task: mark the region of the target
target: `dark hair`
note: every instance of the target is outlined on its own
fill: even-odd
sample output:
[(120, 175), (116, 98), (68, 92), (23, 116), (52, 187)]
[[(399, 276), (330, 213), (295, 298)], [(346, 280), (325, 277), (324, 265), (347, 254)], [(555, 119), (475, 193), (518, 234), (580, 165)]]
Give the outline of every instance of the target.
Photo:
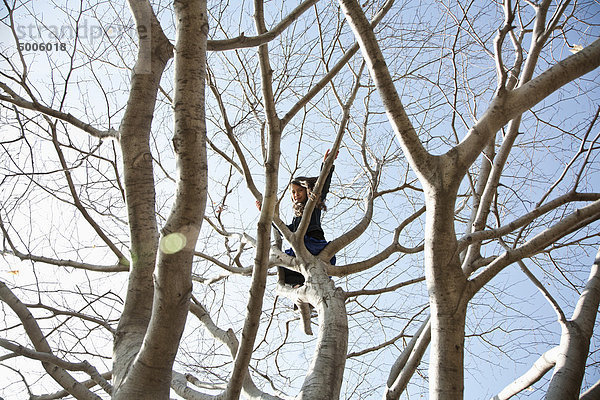
[(319, 177), (310, 177), (301, 176), (294, 178), (290, 183), (295, 184), (304, 187), (309, 190), (311, 191), (313, 190), (315, 185), (318, 178)]
[[(307, 190), (307, 201), (314, 188), (317, 181), (318, 177), (312, 177), (300, 176), (292, 179), (291, 184), (294, 184), (303, 187)], [(294, 203), (293, 207), (295, 216), (302, 216), (306, 202), (304, 203)], [(324, 211), (326, 211), (327, 207), (320, 196), (317, 200), (315, 207)]]

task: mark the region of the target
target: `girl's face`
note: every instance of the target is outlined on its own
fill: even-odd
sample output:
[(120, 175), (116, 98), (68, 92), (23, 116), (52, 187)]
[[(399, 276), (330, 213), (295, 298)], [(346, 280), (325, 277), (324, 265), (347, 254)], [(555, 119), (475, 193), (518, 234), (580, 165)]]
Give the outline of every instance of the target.
[(293, 202), (298, 203), (303, 203), (307, 201), (307, 193), (306, 189), (302, 186), (292, 183), (291, 188), (291, 197)]

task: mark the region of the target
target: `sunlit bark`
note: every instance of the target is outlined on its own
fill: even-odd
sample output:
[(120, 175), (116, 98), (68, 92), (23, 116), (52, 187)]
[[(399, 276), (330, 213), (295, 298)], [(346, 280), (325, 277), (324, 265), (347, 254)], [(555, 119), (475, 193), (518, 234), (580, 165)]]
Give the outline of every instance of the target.
[[(289, 2), (212, 2), (184, 0), (161, 4), (140, 0), (93, 3), (59, 11), (65, 26), (80, 29), (65, 53), (32, 51), (34, 33), (50, 25), (35, 2), (5, 1), (7, 12), (0, 17), (11, 43), (0, 46), (0, 298), (7, 311), (0, 341), (0, 366), (11, 381), (0, 380), (0, 392), (15, 388), (37, 400), (68, 396), (165, 399), (176, 394), (186, 399), (312, 399), (424, 397), (457, 400), (472, 392), (471, 378), (483, 382), (497, 362), (479, 358), (480, 346), (512, 365), (500, 372), (509, 384), (496, 398), (510, 398), (532, 385), (552, 398), (577, 398), (596, 360), (597, 261), (584, 288), (587, 257), (597, 246), (600, 197), (597, 188), (598, 119), (600, 111), (594, 103), (600, 54), (600, 40), (593, 36), (593, 13), (570, 1), (484, 3), (340, 0), (339, 4), (312, 0)], [(296, 233), (288, 230), (290, 178), (321, 173), (314, 191), (317, 195), (335, 161), (336, 167), (322, 223), (329, 245), (317, 256), (308, 253), (303, 238), (315, 200), (305, 203), (305, 217)], [(528, 315), (520, 302), (538, 306), (538, 299), (521, 298), (521, 286), (538, 290), (558, 319), (532, 341), (525, 330), (548, 318), (543, 307)], [(298, 289), (276, 282), (276, 270), (282, 266), (302, 273), (307, 281)], [(518, 379), (506, 375), (522, 361), (519, 347), (528, 343), (531, 369)], [(500, 273), (510, 282), (523, 277), (518, 289), (498, 284)], [(101, 27), (102, 39), (88, 44), (84, 36)], [(598, 384), (580, 396), (595, 399)], [(297, 254), (293, 258), (283, 252), (282, 241)], [(35, 372), (20, 369), (21, 364), (39, 366)], [(540, 379), (553, 369), (549, 386)], [(562, 327), (560, 344), (551, 337)], [(576, 308), (570, 321), (563, 310)], [(51, 41), (65, 39), (56, 31)]]
[[(157, 254), (153, 297), (149, 286), (144, 295), (145, 307), (151, 306), (150, 317), (144, 339), (134, 360), (128, 367), (122, 382), (113, 395), (114, 399), (138, 397), (163, 399), (169, 396), (171, 372), (188, 313), (187, 307), (191, 293), (191, 265), (206, 203), (207, 171), (204, 111), (204, 88), (206, 57), (206, 37), (208, 32), (206, 3), (202, 1), (175, 2), (175, 9), (179, 19), (175, 55), (175, 71), (176, 75), (174, 105), (175, 125), (173, 141), (179, 169), (177, 196), (170, 217), (162, 230), (160, 246), (154, 241), (154, 250)], [(153, 197), (152, 165), (145, 165), (144, 172), (150, 172), (147, 181), (126, 182), (126, 190), (132, 187), (145, 189), (148, 197)], [(148, 285), (154, 269), (147, 265), (142, 280), (130, 279), (133, 284)], [(153, 210), (146, 210), (145, 220), (153, 221)], [(129, 155), (132, 149), (123, 145), (123, 153)], [(149, 164), (153, 161), (142, 152), (141, 159), (146, 158)], [(149, 200), (145, 205), (153, 207), (154, 202)], [(152, 234), (155, 230), (141, 229)], [(155, 76), (160, 77), (160, 69)], [(147, 125), (146, 135), (150, 131)]]
[[(411, 166), (419, 177), (425, 191), (427, 214), (425, 237), (425, 269), (432, 312), (432, 346), (430, 360), (430, 384), (429, 391), (431, 399), (461, 399), (463, 395), (463, 370), (465, 317), (469, 298), (474, 294), (467, 290), (467, 278), (462, 271), (454, 224), (454, 212), (459, 185), (467, 171), (490, 141), (503, 126), (567, 83), (598, 67), (600, 63), (600, 40), (595, 42), (582, 51), (560, 62), (522, 87), (509, 92), (503, 86), (487, 110), (460, 143), (442, 156), (433, 156), (424, 149), (406, 113), (395, 88), (385, 60), (374, 33), (370, 28), (358, 1), (340, 0), (342, 8), (351, 27), (361, 46), (362, 52), (381, 97), (389, 120)], [(545, 16), (549, 3), (544, 3), (539, 8), (535, 37), (546, 35)], [(532, 72), (541, 47), (537, 42), (528, 71)], [(492, 185), (491, 193), (496, 188)]]
[(155, 199), (153, 166), (150, 145), (150, 131), (160, 79), (166, 65), (172, 54), (172, 46), (162, 32), (149, 3), (141, 1), (131, 1), (131, 8), (137, 24), (139, 33), (139, 49), (136, 67), (132, 76), (126, 111), (120, 126), (120, 145), (123, 157), (123, 170), (131, 246), (131, 263), (128, 290), (124, 308), (115, 337), (114, 348), (114, 377), (115, 397), (119, 394), (121, 385), (125, 382), (129, 369), (140, 349), (151, 317), (154, 289), (152, 276), (155, 267), (158, 247), (158, 229), (155, 217)]

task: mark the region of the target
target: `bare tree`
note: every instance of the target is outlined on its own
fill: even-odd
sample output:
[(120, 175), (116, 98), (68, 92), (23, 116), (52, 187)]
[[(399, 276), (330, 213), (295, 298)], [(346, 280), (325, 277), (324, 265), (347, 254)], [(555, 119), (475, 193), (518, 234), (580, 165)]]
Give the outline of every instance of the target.
[[(518, 3), (513, 7), (509, 1), (504, 4), (505, 22), (494, 40), (497, 71), (497, 88), (493, 99), (487, 109), (469, 129), (465, 137), (442, 155), (433, 155), (423, 145), (401, 102), (375, 36), (357, 3), (352, 1), (341, 1), (342, 8), (359, 41), (373, 79), (382, 97), (386, 112), (406, 156), (424, 188), (426, 204), (428, 210), (425, 234), (425, 267), (432, 315), (431, 330), (430, 398), (462, 398), (464, 374), (464, 343), (466, 312), (469, 301), (477, 291), (508, 265), (539, 252), (577, 227), (597, 220), (599, 203), (594, 195), (588, 199), (593, 202), (565, 218), (539, 235), (521, 244), (517, 242), (503, 254), (479, 265), (482, 258), (479, 239), (470, 244), (474, 235), (484, 231), (506, 156), (512, 147), (512, 139), (519, 133), (520, 121), (523, 113), (569, 82), (598, 67), (600, 42), (596, 41), (584, 50), (552, 66), (534, 79), (533, 72), (543, 48), (557, 27), (567, 7), (567, 2), (561, 3), (549, 18), (550, 1), (535, 6), (531, 44), (527, 58), (523, 57), (523, 38), (526, 31), (524, 26), (520, 36), (513, 33), (513, 24), (520, 10)], [(474, 209), (471, 233), (462, 247), (456, 235), (454, 218), (460, 186), (471, 166), (487, 147), (492, 147), (484, 163), (494, 162), (488, 176), (480, 176), (480, 192)], [(516, 51), (516, 63), (510, 70), (503, 62), (504, 40), (511, 37)], [(495, 155), (495, 135), (509, 123), (499, 154)], [(578, 197), (576, 183), (570, 193), (574, 200), (584, 200), (588, 196)], [(524, 216), (521, 223), (529, 223), (530, 217)], [(522, 228), (518, 222), (514, 228)], [(471, 275), (481, 269), (475, 277)]]
[[(534, 387), (550, 398), (591, 398), (598, 376), (596, 315), (600, 298), (597, 257), (600, 205), (598, 187), (598, 72), (600, 49), (595, 21), (600, 10), (595, 3), (505, 2), (499, 5), (339, 0), (339, 4), (309, 0), (291, 3), (175, 1), (60, 4), (52, 11), (36, 1), (5, 1), (0, 85), (2, 164), (0, 223), (4, 261), (0, 289), (5, 324), (0, 339), (0, 365), (11, 377), (1, 383), (4, 397), (26, 392), (30, 398), (91, 398), (278, 399), (397, 398), (429, 393), (429, 398), (509, 397)], [(323, 225), (329, 244), (316, 256), (306, 250), (304, 238), (312, 211), (335, 164)], [(288, 188), (294, 175), (319, 175), (296, 232), (285, 223), (291, 218)], [(299, 288), (284, 284), (279, 266), (302, 273), (306, 282)], [(476, 393), (465, 387), (465, 381), (481, 384)], [(496, 361), (512, 368), (495, 372)]]

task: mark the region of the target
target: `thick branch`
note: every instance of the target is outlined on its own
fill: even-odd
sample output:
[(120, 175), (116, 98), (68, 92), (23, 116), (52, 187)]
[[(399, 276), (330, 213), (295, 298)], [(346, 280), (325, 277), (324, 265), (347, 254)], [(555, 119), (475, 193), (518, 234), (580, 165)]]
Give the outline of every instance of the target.
[(593, 203), (577, 210), (565, 217), (556, 224), (540, 233), (519, 247), (506, 252), (495, 260), (483, 271), (471, 280), (471, 294), (475, 293), (486, 284), (504, 268), (516, 261), (535, 254), (543, 249), (550, 244), (571, 233), (576, 229), (586, 225), (600, 218), (600, 199)]
[(556, 366), (548, 387), (547, 400), (558, 400), (576, 398), (579, 394), (586, 367), (586, 361), (588, 357), (590, 343), (594, 330), (595, 321), (600, 303), (600, 249), (599, 249), (589, 275), (588, 281), (577, 303), (570, 321), (562, 325), (562, 332), (560, 344), (560, 352), (557, 358)]
[(204, 0), (186, 2), (174, 2), (174, 8), (178, 23), (175, 53), (174, 133), (172, 139), (178, 168), (177, 193), (172, 209), (162, 231), (154, 280), (155, 286), (151, 317), (143, 344), (128, 373), (119, 398), (129, 398), (142, 395), (146, 398), (167, 398), (170, 389), (172, 368), (188, 314), (188, 306), (192, 288), (191, 273), (195, 246), (204, 216), (207, 196), (207, 171), (205, 105), (206, 41), (208, 26), (206, 4)]
[(71, 371), (77, 371), (84, 372), (90, 376), (106, 393), (111, 394), (112, 392), (112, 386), (103, 377), (94, 366), (87, 361), (77, 362), (75, 363), (66, 361), (58, 357), (51, 353), (33, 350), (4, 339), (0, 338), (0, 346), (8, 350), (25, 357), (45, 363), (53, 364), (63, 369)]
[[(525, 214), (511, 222), (495, 229), (489, 230), (480, 230), (466, 235), (458, 240), (458, 245), (459, 251), (464, 250), (467, 246), (487, 240), (501, 237), (510, 233), (519, 228), (522, 228), (541, 216), (571, 202), (582, 201), (596, 201), (600, 198), (600, 194), (592, 193), (583, 193), (569, 192)], [(470, 268), (468, 272), (472, 272)]]
[(516, 118), (562, 87), (600, 66), (600, 39), (596, 39), (591, 45), (559, 62), (544, 72), (513, 91), (507, 92), (500, 97), (496, 97), (488, 109), (472, 128), (466, 137), (456, 148), (458, 152), (457, 158), (461, 161), (465, 170), (472, 164), (479, 155), (479, 150), (483, 148), (491, 136), (512, 119)]
[[(225, 395), (227, 400), (236, 400), (239, 396), (244, 383), (252, 353), (260, 321), (269, 263), (270, 240), (271, 226), (277, 199), (277, 188), (280, 156), (281, 130), (280, 120), (276, 113), (273, 89), (273, 73), (269, 59), (268, 45), (264, 44), (258, 48), (258, 55), (261, 74), (262, 92), (268, 130), (268, 142), (267, 159), (265, 165), (265, 187), (260, 216), (257, 227), (257, 239), (255, 263), (250, 288), (250, 295), (247, 307), (247, 313), (242, 333), (242, 340), (235, 358), (233, 370)], [(263, 0), (254, 0), (255, 10), (255, 23), (258, 34), (266, 33), (263, 4)]]
[(129, 0), (129, 4), (136, 23), (139, 43), (137, 57), (131, 80), (131, 87), (120, 129), (124, 184), (128, 216), (132, 261), (125, 304), (118, 326), (114, 344), (113, 381), (114, 390), (113, 397), (117, 398), (121, 384), (134, 384), (136, 379), (127, 379), (131, 365), (142, 345), (151, 315), (154, 290), (152, 274), (155, 268), (158, 245), (158, 230), (156, 218), (155, 185), (150, 143), (150, 133), (161, 77), (168, 61), (173, 55), (173, 46), (166, 37), (148, 1)]
[[(55, 392), (41, 395), (31, 395), (29, 400), (53, 400), (62, 399), (69, 396), (69, 392), (65, 390)], [(86, 387), (91, 388), (99, 384), (95, 380), (91, 379), (80, 383)], [(108, 371), (99, 375), (105, 380), (110, 380), (112, 376), (112, 371)]]
[(312, 6), (318, 2), (318, 0), (306, 0), (293, 10), (272, 29), (254, 36), (247, 37), (243, 33), (238, 37), (229, 39), (213, 40), (208, 40), (207, 45), (207, 49), (210, 51), (219, 51), (255, 47), (266, 44), (278, 36)]
[(526, 389), (538, 381), (550, 370), (554, 367), (559, 351), (559, 347), (555, 347), (542, 355), (527, 372), (507, 386), (497, 395), (492, 398), (492, 400), (506, 400)]
[(409, 162), (415, 171), (420, 175), (428, 175), (434, 171), (433, 159), (423, 146), (406, 112), (397, 92), (392, 78), (374, 32), (358, 2), (354, 0), (339, 0), (343, 12), (358, 41), (372, 78), (382, 99), (389, 120)]
[(64, 121), (77, 128), (78, 128), (92, 136), (102, 139), (110, 138), (119, 139), (119, 132), (112, 128), (107, 131), (100, 130), (94, 127), (90, 124), (84, 122), (78, 119), (71, 114), (55, 110), (50, 107), (45, 106), (36, 101), (29, 101), (20, 96), (4, 83), (0, 81), (0, 88), (5, 91), (8, 95), (0, 95), (0, 101), (4, 101), (15, 105), (18, 107), (40, 112), (48, 116)]
[[(28, 309), (14, 294), (6, 285), (4, 282), (0, 281), (0, 299), (4, 302), (13, 310), (20, 320), (24, 330), (34, 347), (36, 352), (53, 354), (44, 334), (41, 330), (35, 318)], [(100, 400), (100, 397), (93, 393), (86, 387), (76, 380), (63, 368), (59, 366), (53, 366), (42, 360), (42, 365), (46, 371), (55, 381), (76, 398), (86, 400)]]
[(387, 382), (385, 397), (386, 400), (397, 400), (403, 392), (414, 374), (423, 357), (423, 356), (429, 345), (431, 340), (431, 329), (430, 316), (422, 324), (400, 356), (397, 359), (391, 369)]
[[(378, 254), (360, 262), (328, 268), (328, 273), (334, 276), (343, 276), (363, 271), (368, 269), (386, 259), (396, 252), (402, 252), (408, 254), (412, 254), (423, 251), (424, 245), (422, 244), (413, 248), (407, 248), (399, 243), (399, 236), (403, 229), (419, 217), (425, 212), (425, 207), (423, 207), (414, 213), (403, 221), (395, 230), (394, 237), (392, 243)], [(337, 246), (335, 239), (329, 246)]]

